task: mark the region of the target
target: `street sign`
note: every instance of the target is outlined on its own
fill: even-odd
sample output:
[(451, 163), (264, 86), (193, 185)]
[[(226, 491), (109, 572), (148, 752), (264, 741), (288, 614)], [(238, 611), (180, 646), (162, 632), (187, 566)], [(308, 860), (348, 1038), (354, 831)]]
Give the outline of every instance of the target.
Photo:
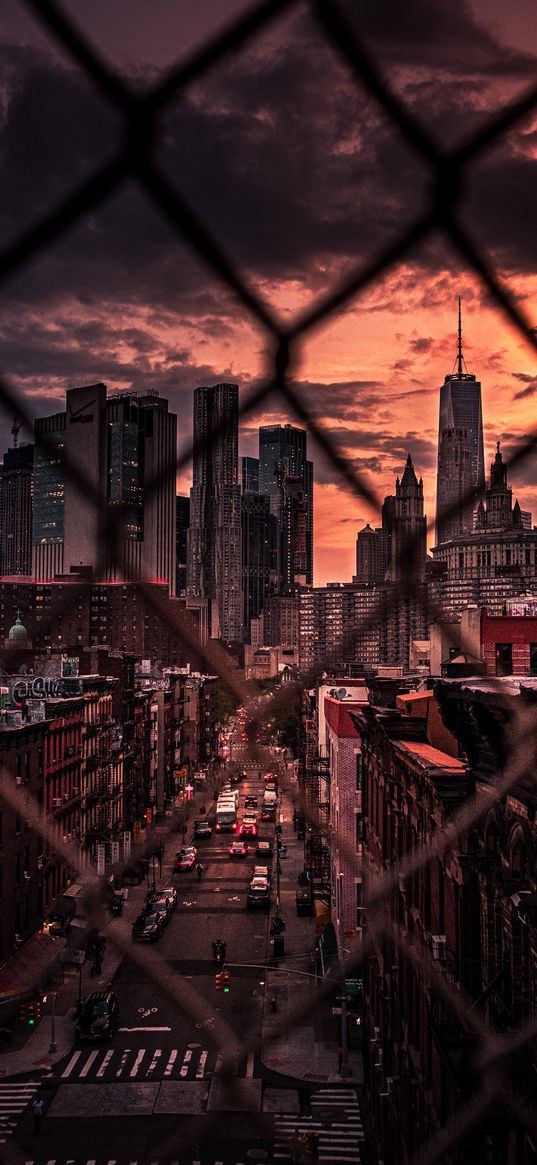
[(111, 846), (111, 860), (113, 864), (117, 864), (119, 861), (119, 841), (112, 841)]
[(340, 1007), (332, 1007), (332, 1014), (335, 1015), (341, 1015), (342, 1013), (342, 1008)]
[(130, 831), (123, 831), (123, 854), (124, 858), (130, 857), (131, 849), (131, 835)]
[(104, 875), (105, 871), (105, 844), (97, 844), (97, 875), (99, 876)]

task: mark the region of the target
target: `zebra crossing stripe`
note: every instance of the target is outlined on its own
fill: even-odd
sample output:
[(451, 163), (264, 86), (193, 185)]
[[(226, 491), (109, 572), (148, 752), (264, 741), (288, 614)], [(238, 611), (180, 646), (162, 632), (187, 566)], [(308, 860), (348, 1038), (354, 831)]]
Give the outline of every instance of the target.
[(201, 1080), (204, 1076), (205, 1066), (208, 1055), (208, 1051), (204, 1050), (201, 1053), (198, 1067), (196, 1073), (196, 1078)]
[[(97, 1077), (103, 1077), (104, 1073), (114, 1054), (114, 1050), (109, 1050), (105, 1055), (102, 1063), (100, 1067), (97, 1072)], [(87, 1165), (91, 1165), (88, 1162)]]
[(80, 1050), (73, 1054), (62, 1075), (62, 1079), (68, 1078), (77, 1062), (80, 1058), (82, 1054)]
[(85, 1078), (87, 1075), (92, 1065), (99, 1054), (99, 1049), (92, 1051), (89, 1056), (84, 1066), (81, 1070), (79, 1074), (80, 1078)]
[(180, 1070), (180, 1076), (183, 1077), (187, 1076), (189, 1064), (192, 1057), (192, 1050), (187, 1050), (184, 1056), (183, 1063)]
[(130, 1054), (130, 1049), (128, 1048), (123, 1051), (120, 1064), (118, 1069), (116, 1072), (116, 1077), (119, 1077), (122, 1073), (129, 1054)]
[[(155, 1049), (152, 1060), (148, 1068), (146, 1074), (146, 1078), (157, 1068), (158, 1061), (162, 1054), (161, 1049)], [(154, 1165), (154, 1163), (151, 1164)]]
[(170, 1053), (168, 1061), (164, 1073), (164, 1077), (171, 1075), (175, 1061), (177, 1057), (177, 1049), (173, 1049)]
[(145, 1055), (146, 1049), (144, 1048), (138, 1051), (134, 1064), (130, 1071), (130, 1078), (137, 1076), (141, 1063)]

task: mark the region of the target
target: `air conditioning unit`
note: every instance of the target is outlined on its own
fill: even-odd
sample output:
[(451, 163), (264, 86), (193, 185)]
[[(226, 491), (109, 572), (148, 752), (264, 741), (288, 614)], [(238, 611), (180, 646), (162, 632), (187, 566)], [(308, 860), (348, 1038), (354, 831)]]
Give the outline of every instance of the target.
[(388, 1098), (392, 1096), (393, 1077), (387, 1076), (385, 1079), (385, 1090), (380, 1092), (380, 1096), (384, 1098)]
[(432, 957), (437, 961), (444, 961), (446, 957), (446, 944), (447, 940), (445, 934), (441, 935), (432, 935)]
[(380, 1028), (375, 1026), (374, 1029), (374, 1034), (370, 1041), (371, 1044), (375, 1044), (379, 1042), (380, 1036)]
[(405, 875), (398, 875), (398, 884), (400, 892), (405, 892), (406, 888), (406, 880)]
[(375, 1069), (376, 1068), (381, 1068), (382, 1066), (383, 1053), (383, 1049), (378, 1047), (377, 1052), (377, 1060), (374, 1064)]
[(23, 877), (26, 882), (28, 882), (31, 880), (31, 876), (29, 872), (25, 870), (23, 873)]
[(73, 787), (71, 790), (71, 795), (73, 796), (77, 796), (79, 795), (80, 791), (79, 787)]
[(61, 807), (63, 803), (61, 796), (60, 798), (53, 798), (52, 801), (52, 810), (57, 809)]
[(66, 802), (69, 800), (70, 794), (68, 793), (64, 793), (63, 796), (63, 801)]
[(45, 862), (44, 856), (42, 855), (37, 857), (37, 869), (39, 870), (43, 869)]
[(23, 784), (23, 780), (22, 776), (17, 776), (15, 780), (16, 786), (20, 786)]

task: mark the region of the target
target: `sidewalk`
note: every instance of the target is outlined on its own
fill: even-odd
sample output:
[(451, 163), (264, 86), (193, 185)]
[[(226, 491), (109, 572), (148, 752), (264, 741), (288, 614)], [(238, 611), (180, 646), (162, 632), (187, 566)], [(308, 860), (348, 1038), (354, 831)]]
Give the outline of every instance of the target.
[[(332, 1003), (320, 998), (314, 979), (292, 974), (292, 969), (315, 975), (315, 919), (296, 915), (295, 892), (298, 886), (298, 875), (304, 869), (304, 842), (298, 840), (293, 829), (291, 800), (286, 793), (282, 799), (282, 843), (287, 846), (287, 856), (281, 860), (280, 897), (280, 914), (286, 923), (284, 956), (275, 961), (273, 954), (273, 939), (270, 940), (267, 962), (275, 965), (267, 972), (262, 1027), (262, 1062), (266, 1069), (306, 1082), (349, 1082), (360, 1086), (363, 1081), (363, 1064), (361, 1051), (349, 1050), (347, 1071), (344, 1077), (340, 1076), (338, 1049), (341, 1042), (341, 1016), (332, 1014)], [(292, 1018), (295, 1012), (304, 1008), (308, 993), (311, 993), (311, 1007), (307, 1016), (298, 1023)], [(277, 1012), (271, 1011), (271, 1000), (276, 998)]]
[[(64, 940), (50, 939), (45, 936), (34, 935), (6, 961), (2, 970), (8, 980), (15, 981), (20, 974), (31, 988), (38, 983), (40, 992), (46, 993), (57, 992), (55, 1023), (55, 1052), (50, 1052), (52, 1019), (50, 999), (42, 1006), (42, 1019), (34, 1030), (17, 1026), (12, 1044), (19, 1045), (12, 1050), (0, 1049), (0, 1079), (5, 1080), (23, 1074), (48, 1071), (69, 1053), (75, 1042), (75, 1015), (79, 992), (79, 968), (60, 963), (60, 955), (65, 946)], [(125, 956), (124, 947), (116, 946), (113, 940), (114, 928), (124, 920), (110, 917), (106, 930), (107, 944), (100, 977), (91, 976), (91, 959), (82, 966), (81, 994), (85, 998), (92, 991), (105, 989), (113, 980)], [(147, 892), (147, 885), (145, 880), (138, 886), (129, 886), (123, 918), (132, 923), (143, 905)], [(164, 840), (165, 851), (163, 864), (172, 858), (175, 851), (182, 843), (181, 834), (172, 828)], [(189, 828), (206, 795), (199, 793), (190, 802)], [(155, 833), (155, 841), (159, 841), (159, 834)]]

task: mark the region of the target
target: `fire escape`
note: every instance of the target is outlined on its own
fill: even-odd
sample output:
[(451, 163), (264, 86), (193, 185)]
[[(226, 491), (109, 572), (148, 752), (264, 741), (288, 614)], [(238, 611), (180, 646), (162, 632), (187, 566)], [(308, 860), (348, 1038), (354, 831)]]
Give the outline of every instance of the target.
[(312, 884), (319, 888), (330, 889), (329, 805), (329, 786), (330, 775), (328, 758), (315, 754), (311, 755), (304, 776), (304, 792), (309, 811), (309, 815), (305, 833), (305, 868), (309, 873)]

